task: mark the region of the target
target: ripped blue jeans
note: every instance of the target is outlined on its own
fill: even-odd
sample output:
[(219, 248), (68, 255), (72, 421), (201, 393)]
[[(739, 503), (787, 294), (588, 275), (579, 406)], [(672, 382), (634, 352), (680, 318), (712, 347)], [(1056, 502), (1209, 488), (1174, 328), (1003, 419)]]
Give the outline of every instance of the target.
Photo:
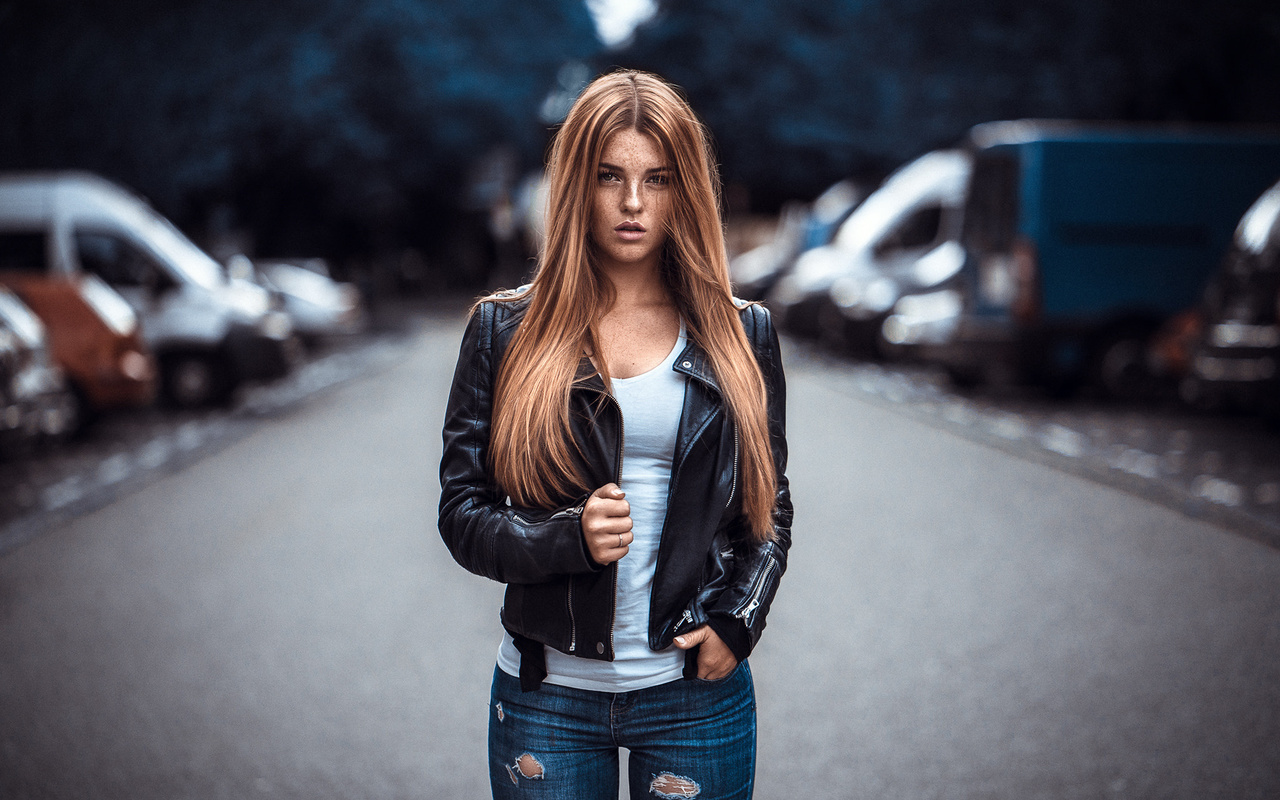
[(747, 800), (752, 796), (756, 748), (755, 699), (750, 669), (744, 661), (730, 676), (718, 681), (682, 679), (648, 689), (619, 693), (596, 692), (544, 683), (538, 691), (522, 693), (518, 679), (495, 667), (489, 711), (488, 744), (491, 787), (494, 799), (539, 798), (570, 800), (616, 800), (618, 793), (620, 746), (630, 751), (628, 782), (633, 800), (648, 798), (698, 798), (702, 800)]

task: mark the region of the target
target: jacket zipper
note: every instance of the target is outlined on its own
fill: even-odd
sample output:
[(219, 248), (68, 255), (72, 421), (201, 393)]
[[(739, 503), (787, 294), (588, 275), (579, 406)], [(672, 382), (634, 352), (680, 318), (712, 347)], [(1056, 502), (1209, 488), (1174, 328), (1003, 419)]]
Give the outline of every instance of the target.
[(749, 619), (759, 606), (761, 597), (769, 576), (775, 568), (777, 563), (770, 555), (767, 562), (762, 568), (753, 584), (751, 593), (744, 604), (733, 614), (736, 618), (741, 619), (749, 625)]
[[(615, 482), (620, 488), (624, 448), (625, 434), (625, 422), (620, 405), (611, 393), (607, 396), (617, 409), (619, 421), (619, 438), (617, 448), (615, 475)], [(618, 568), (616, 560), (611, 566), (613, 588), (609, 629), (609, 657), (613, 657), (615, 650), (615, 644), (614, 637), (615, 631), (618, 582)]]
[[(625, 423), (620, 405), (611, 394), (604, 394), (618, 411), (619, 423), (619, 438), (617, 449), (614, 482), (620, 486), (625, 432)], [(611, 566), (613, 588), (609, 629), (609, 654), (612, 658), (615, 648), (614, 631), (616, 619), (618, 572), (616, 561)], [(569, 652), (574, 652), (576, 648), (576, 619), (573, 608), (573, 579), (570, 578), (568, 588), (569, 613), (571, 626), (571, 638)], [(556, 513), (561, 514), (575, 512), (580, 516), (585, 503), (585, 499), (582, 504), (576, 508)]]
[(725, 505), (726, 510), (730, 505), (734, 497), (736, 490), (736, 482), (738, 469), (739, 453), (739, 429), (736, 423), (733, 424), (734, 438), (734, 456), (731, 471), (731, 491)]
[(581, 503), (576, 506), (559, 510), (552, 514), (548, 519), (569, 518), (581, 518), (586, 502), (585, 498)]
[[(571, 626), (571, 639), (568, 652), (572, 653), (576, 651), (576, 617), (574, 612), (573, 595), (574, 579), (571, 575), (568, 580), (568, 609)], [(588, 494), (577, 506), (559, 511), (552, 515), (552, 518), (561, 517), (571, 517), (580, 518), (587, 502)]]
[(574, 581), (571, 576), (568, 581), (568, 609), (571, 626), (571, 639), (568, 652), (572, 653), (576, 651), (576, 621), (574, 612), (573, 597), (573, 589)]
[[(567, 518), (580, 518), (585, 505), (585, 500), (577, 506), (559, 510), (548, 516), (545, 521)], [(517, 512), (511, 511), (512, 517), (523, 524), (531, 524), (531, 521)]]
[[(571, 576), (568, 581), (568, 611), (571, 624), (571, 640), (569, 644), (569, 652), (576, 652), (576, 622), (573, 603), (573, 588), (574, 582)], [(576, 506), (559, 510), (548, 516), (547, 521), (566, 518), (580, 518), (585, 507), (586, 497)], [(529, 520), (516, 512), (512, 511), (512, 517), (524, 524), (530, 524)]]

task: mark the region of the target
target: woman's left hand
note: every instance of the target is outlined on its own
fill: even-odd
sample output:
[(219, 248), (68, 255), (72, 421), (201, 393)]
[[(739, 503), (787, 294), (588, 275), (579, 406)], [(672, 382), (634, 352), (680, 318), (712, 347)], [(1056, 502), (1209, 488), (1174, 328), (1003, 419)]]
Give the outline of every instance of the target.
[(718, 680), (726, 677), (733, 672), (738, 663), (731, 650), (709, 626), (704, 625), (686, 634), (675, 637), (674, 643), (679, 649), (686, 650), (701, 645), (697, 658), (697, 678), (705, 680)]

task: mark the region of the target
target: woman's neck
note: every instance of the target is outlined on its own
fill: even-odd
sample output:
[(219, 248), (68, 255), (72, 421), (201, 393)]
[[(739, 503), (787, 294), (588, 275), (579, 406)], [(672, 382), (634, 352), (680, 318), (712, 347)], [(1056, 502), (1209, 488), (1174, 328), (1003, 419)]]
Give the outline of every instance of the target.
[(615, 297), (613, 309), (671, 305), (671, 299), (661, 276), (657, 263), (649, 267), (641, 267), (634, 265), (613, 269), (606, 268), (602, 270), (605, 276), (613, 287)]
[(603, 365), (610, 377), (629, 378), (647, 372), (662, 361), (675, 344), (680, 330), (680, 316), (671, 296), (657, 272), (641, 272), (632, 265), (627, 269), (613, 275), (605, 274), (614, 286), (615, 298), (613, 303), (596, 321), (594, 335), (595, 350), (588, 353), (599, 370)]

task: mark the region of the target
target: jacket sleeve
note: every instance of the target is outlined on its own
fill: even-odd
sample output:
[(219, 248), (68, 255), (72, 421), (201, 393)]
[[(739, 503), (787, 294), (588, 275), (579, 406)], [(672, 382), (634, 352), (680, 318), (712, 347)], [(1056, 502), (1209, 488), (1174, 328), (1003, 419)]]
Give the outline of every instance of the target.
[(601, 569), (588, 554), (580, 524), (581, 506), (549, 510), (531, 510), (512, 507), (489, 474), (487, 464), (494, 380), (496, 373), (492, 335), (494, 327), (495, 303), (483, 303), (472, 315), (464, 335), (448, 401), (443, 428), (443, 452), (440, 469), (441, 490), (438, 523), (440, 534), (454, 558), (467, 570), (503, 583), (539, 583), (560, 575), (590, 572)]
[(751, 313), (744, 315), (748, 338), (752, 342), (766, 385), (770, 442), (777, 480), (773, 519), (774, 540), (761, 543), (752, 539), (745, 529), (745, 520), (739, 520), (740, 541), (745, 543), (743, 555), (737, 558), (728, 585), (708, 611), (708, 624), (729, 647), (739, 661), (745, 660), (758, 641), (781, 576), (785, 572), (791, 540), (792, 504), (786, 471), (787, 461), (785, 380), (777, 334), (767, 309), (757, 304), (749, 307)]

